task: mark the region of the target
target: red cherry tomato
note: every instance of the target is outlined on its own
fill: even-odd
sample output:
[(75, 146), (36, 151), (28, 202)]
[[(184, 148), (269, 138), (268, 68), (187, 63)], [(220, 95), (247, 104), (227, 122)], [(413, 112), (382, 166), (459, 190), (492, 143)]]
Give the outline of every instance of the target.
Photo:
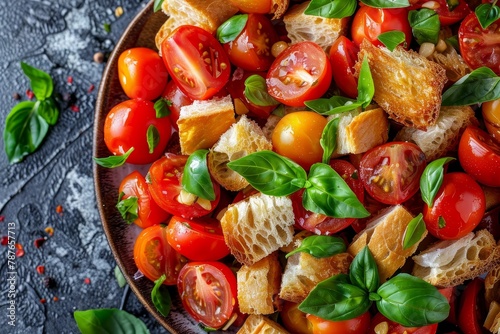
[(299, 310), (298, 307), (299, 304), (287, 301), (285, 301), (282, 309), (280, 312), (281, 319), (285, 328), (292, 332), (296, 334), (313, 334), (313, 330), (311, 322), (306, 318), (307, 314)]
[(500, 142), (500, 99), (495, 100), (482, 103), (481, 110), (482, 108), (482, 114), (484, 121), (486, 129), (499, 144)]
[(426, 160), (425, 155), (417, 145), (407, 142), (390, 142), (378, 146), (371, 149), (364, 154), (360, 162), (359, 170), (361, 179), (367, 192), (375, 199), (383, 203), (393, 205), (402, 203), (409, 199), (419, 190), (420, 184), (420, 177), (426, 165)]
[(180, 271), (182, 267), (187, 261), (168, 244), (166, 234), (166, 226), (160, 225), (154, 225), (143, 230), (137, 238), (134, 247), (134, 259), (138, 268), (149, 280), (154, 281), (164, 274), (166, 275), (166, 281), (162, 284), (171, 285), (175, 285)]
[(475, 13), (470, 13), (461, 23), (458, 32), (458, 37), (461, 54), (464, 60), (473, 70), (483, 66), (489, 67), (494, 72), (498, 75), (500, 75), (500, 57), (496, 56), (500, 53), (500, 33), (498, 28), (500, 24), (500, 20), (497, 20), (485, 29), (482, 28)]
[(440, 22), (442, 26), (446, 26), (451, 25), (458, 22), (467, 16), (471, 11), (466, 1), (464, 0), (458, 0), (458, 5), (451, 10), (448, 5), (448, 1), (444, 0), (435, 0), (431, 3), (427, 0), (419, 0), (416, 4), (412, 5), (411, 9), (419, 9), (424, 7), (432, 9), (438, 14)]
[(191, 220), (177, 216), (173, 216), (170, 221), (167, 228), (167, 240), (171, 246), (184, 256), (193, 261), (215, 261), (220, 259), (229, 254), (230, 251), (225, 242), (220, 224), (216, 219), (210, 218)]
[(189, 98), (178, 86), (175, 81), (172, 80), (167, 83), (165, 90), (162, 94), (162, 98), (163, 98), (169, 101), (168, 107), (170, 111), (169, 117), (175, 129), (178, 131), (177, 120), (179, 119), (180, 111), (181, 107), (190, 105), (193, 103), (193, 99)]
[(163, 60), (170, 75), (184, 93), (192, 99), (205, 100), (215, 95), (228, 82), (230, 74), (230, 65), (229, 60), (221, 44), (217, 41), (213, 35), (201, 28), (189, 25), (183, 25), (174, 30), (162, 43), (161, 47)]
[[(171, 123), (168, 117), (157, 118), (153, 103), (145, 100), (134, 99), (124, 101), (113, 107), (107, 115), (104, 126), (104, 140), (107, 147), (114, 155), (123, 155), (133, 146), (134, 150), (127, 159), (127, 163), (138, 164), (147, 164), (152, 162), (159, 158), (163, 153), (171, 136)], [(155, 129), (158, 136), (158, 141), (151, 153), (148, 141), (148, 129)]]
[(312, 323), (313, 330), (313, 334), (366, 334), (370, 326), (370, 314), (368, 311), (355, 318), (349, 320), (339, 321), (329, 321), (310, 314), (306, 318)]
[(143, 47), (137, 47), (125, 51), (120, 54), (118, 61), (118, 74), (120, 83), (126, 95), (131, 99), (137, 99), (153, 100), (159, 97), (165, 88), (168, 77), (168, 73), (162, 60), (158, 53), (151, 49)]
[(249, 71), (265, 71), (269, 69), (274, 59), (271, 53), (271, 49), (274, 43), (278, 41), (278, 37), (269, 18), (261, 14), (248, 14), (248, 19), (244, 28), (240, 34), (234, 40), (224, 44), (224, 48), (232, 64)]
[(152, 197), (160, 207), (173, 215), (179, 216), (190, 219), (207, 215), (215, 209), (220, 199), (220, 187), (218, 183), (213, 182), (216, 199), (212, 201), (202, 199), (184, 191), (181, 183), (184, 167), (189, 156), (181, 155), (175, 155), (169, 153), (152, 164), (149, 170), (150, 182), (149, 187)]
[(466, 334), (478, 334), (487, 333), (482, 326), (484, 322), (487, 311), (485, 307), (484, 294), (484, 282), (482, 278), (477, 277), (467, 284), (460, 298), (458, 324), (459, 328)]
[(333, 78), (339, 89), (346, 95), (351, 98), (356, 98), (358, 94), (358, 90), (357, 88), (358, 84), (357, 79), (354, 75), (354, 66), (358, 58), (357, 55), (359, 51), (359, 48), (345, 36), (340, 36), (332, 45), (329, 52), (332, 69)]
[(427, 204), (424, 204), (423, 213), (427, 229), (432, 235), (440, 239), (458, 239), (464, 236), (473, 230), (480, 223), (485, 211), (485, 199), (484, 192), (474, 179), (467, 174), (460, 172), (453, 172), (444, 175), (443, 182), (434, 200), (432, 208), (429, 208)]
[(165, 211), (158, 206), (151, 196), (145, 178), (138, 171), (134, 171), (125, 177), (122, 181), (119, 187), (119, 192), (122, 196), (120, 200), (124, 200), (135, 197), (137, 200), (137, 207), (136, 211), (137, 217), (133, 222), (141, 228), (146, 228), (164, 222), (169, 218), (170, 214)]
[(269, 94), (281, 103), (291, 106), (304, 106), (304, 101), (318, 99), (327, 91), (330, 85), (332, 77), (331, 66), (329, 59), (321, 47), (314, 42), (306, 41), (302, 41), (294, 44), (281, 53), (275, 60), (268, 72), (266, 81)]
[(468, 126), (464, 132), (460, 140), (458, 154), (460, 163), (464, 170), (477, 181), (482, 184), (489, 186), (496, 187), (500, 187), (500, 145), (489, 134), (477, 127), (473, 126)]
[(388, 319), (380, 313), (377, 313), (372, 319), (369, 333), (378, 333), (374, 329), (381, 323), (385, 322), (388, 328), (387, 334), (436, 334), (438, 324), (434, 324), (421, 327), (405, 327), (399, 324)]
[(227, 322), (236, 310), (237, 296), (237, 287), (236, 278), (231, 269), (222, 263), (213, 261), (211, 262), (191, 262), (185, 265), (179, 274), (177, 285), (184, 309), (196, 320), (207, 326), (214, 328), (219, 328)]
[(373, 45), (382, 46), (383, 44), (378, 40), (378, 36), (382, 33), (395, 30), (403, 32), (405, 35), (406, 48), (408, 48), (411, 42), (412, 36), (412, 31), (408, 19), (408, 10), (405, 8), (376, 8), (368, 6), (360, 6), (354, 16), (351, 28), (352, 39), (355, 44), (359, 46), (364, 39), (369, 40)]
[(270, 13), (272, 6), (273, 2), (270, 0), (230, 0), (231, 4), (236, 7), (242, 12), (247, 13), (254, 13), (265, 14)]

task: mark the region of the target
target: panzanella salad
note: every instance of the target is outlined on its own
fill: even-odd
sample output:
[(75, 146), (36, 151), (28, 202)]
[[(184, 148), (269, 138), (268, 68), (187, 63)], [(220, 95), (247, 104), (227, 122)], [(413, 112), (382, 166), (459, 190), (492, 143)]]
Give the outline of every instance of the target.
[(120, 54), (117, 75), (128, 99), (110, 109), (104, 124), (104, 140), (111, 156), (94, 158), (97, 164), (110, 169), (125, 164), (146, 165), (147, 174), (137, 170), (126, 176), (117, 190), (117, 208), (126, 225), (133, 223), (143, 229), (135, 241), (134, 257), (141, 279), (155, 282), (150, 297), (161, 316), (170, 313), (170, 297), (165, 285), (176, 286), (185, 311), (206, 330), (283, 333), (500, 333), (500, 86), (500, 10), (495, 1), (434, 0), (314, 0), (310, 1), (268, 0), (167, 0), (154, 2), (155, 10), (165, 12), (165, 22), (156, 35), (156, 50), (137, 46)]

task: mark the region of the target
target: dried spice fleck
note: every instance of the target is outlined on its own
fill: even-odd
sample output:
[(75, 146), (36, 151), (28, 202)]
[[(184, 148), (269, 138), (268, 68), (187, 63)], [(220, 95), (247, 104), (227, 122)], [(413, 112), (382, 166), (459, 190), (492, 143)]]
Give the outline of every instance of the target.
[(45, 304), (46, 303), (46, 299), (45, 298), (41, 298), (40, 301), (41, 304)]
[(66, 92), (62, 95), (63, 101), (67, 102), (71, 100), (72, 98), (71, 94), (67, 92)]
[(15, 244), (16, 252), (16, 257), (20, 257), (24, 256), (25, 252), (23, 247), (22, 244), (18, 243)]
[(91, 283), (90, 277), (89, 279), (88, 277), (84, 279), (84, 284), (88, 284), (87, 285)]
[(49, 276), (45, 276), (43, 280), (43, 283), (46, 288), (51, 289), (56, 287), (56, 282), (54, 278)]
[(5, 216), (1, 215), (0, 216), (0, 222), (3, 222), (5, 220)]
[(73, 77), (72, 76), (68, 76), (67, 78), (67, 82), (68, 84), (72, 84), (73, 82)]
[(54, 229), (53, 228), (49, 226), (50, 227), (47, 227), (43, 230), (50, 236), (48, 237), (52, 237), (54, 233)]
[(91, 93), (95, 88), (94, 84), (91, 84), (88, 89), (88, 93)]
[(29, 88), (27, 91), (26, 89), (26, 94), (27, 98), (31, 100), (32, 99), (34, 98), (34, 94)]
[(38, 265), (36, 268), (37, 273), (41, 275), (44, 275), (45, 271), (45, 266), (41, 265)]
[(59, 299), (56, 295), (55, 297), (54, 295), (53, 300), (55, 302), (59, 301)]
[(12, 94), (13, 99), (16, 100), (20, 100), (21, 98), (20, 94), (16, 92)]
[(8, 236), (2, 236), (0, 243), (3, 246), (7, 246), (8, 244)]
[(56, 208), (56, 213), (61, 214), (63, 213), (63, 209), (62, 205), (58, 205)]
[(101, 52), (96, 52), (93, 57), (94, 62), (99, 63), (103, 63), (104, 59), (104, 54)]
[(123, 8), (121, 6), (117, 6), (119, 7), (116, 7), (115, 12), (115, 16), (118, 17), (122, 16), (124, 12)]
[(39, 238), (35, 239), (34, 244), (34, 245), (36, 248), (40, 248), (47, 239), (46, 237), (41, 237), (43, 238)]
[(79, 112), (80, 110), (80, 108), (76, 105), (71, 105), (70, 108), (73, 112)]

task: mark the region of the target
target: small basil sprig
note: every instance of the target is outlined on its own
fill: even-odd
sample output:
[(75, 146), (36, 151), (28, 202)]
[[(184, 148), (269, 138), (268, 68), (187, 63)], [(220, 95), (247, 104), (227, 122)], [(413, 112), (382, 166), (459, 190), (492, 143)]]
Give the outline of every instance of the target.
[(164, 0), (154, 0), (154, 11), (155, 13), (161, 10), (162, 8), (162, 2), (163, 4)]
[(238, 173), (248, 181), (252, 187), (265, 194), (273, 196), (287, 196), (305, 187), (302, 203), (305, 209), (332, 217), (345, 218), (360, 218), (369, 216), (369, 213), (359, 201), (356, 196), (339, 174), (328, 165), (320, 163), (312, 165), (308, 176), (303, 168), (288, 158), (283, 157), (272, 151), (265, 150), (250, 154), (244, 157), (228, 163), (227, 166)]
[(115, 168), (121, 166), (125, 163), (127, 159), (134, 150), (134, 147), (131, 147), (125, 154), (117, 156), (110, 156), (103, 158), (92, 157), (94, 158), (92, 159), (99, 165), (106, 168)]
[(340, 237), (321, 235), (311, 235), (313, 236), (306, 237), (301, 243), (299, 247), (288, 253), (284, 256), (287, 258), (296, 253), (300, 252), (304, 252), (309, 254), (317, 258), (323, 258), (328, 257), (345, 252), (346, 248), (344, 241)]
[(156, 118), (162, 118), (167, 116), (170, 115), (171, 111), (170, 111), (169, 107), (172, 106), (172, 102), (169, 100), (164, 98), (160, 98), (154, 103), (154, 107), (156, 114)]
[(320, 144), (323, 149), (323, 153), (322, 160), (323, 163), (328, 164), (334, 151), (335, 151), (337, 144), (337, 139), (338, 127), (340, 118), (335, 118), (330, 120), (325, 127), (322, 132), (320, 140)]
[(418, 243), (426, 231), (426, 227), (425, 223), (423, 219), (423, 214), (421, 213), (413, 218), (409, 223), (406, 228), (403, 239), (403, 250), (407, 249)]
[(392, 51), (400, 44), (405, 42), (405, 35), (402, 31), (394, 30), (392, 31), (388, 31), (380, 34), (377, 38), (380, 42), (384, 44), (390, 51)]
[(444, 175), (444, 165), (449, 162), (456, 159), (449, 157), (445, 157), (433, 161), (427, 165), (422, 174), (420, 179), (420, 183), (421, 195), (423, 200), (428, 206), (430, 209), (433, 205), (434, 199), (438, 191), (442, 184)]
[(442, 97), (442, 106), (457, 106), (470, 105), (495, 100), (500, 98), (500, 79), (489, 67), (480, 67), (460, 79), (445, 91)]
[(326, 18), (337, 18), (339, 19), (352, 16), (356, 10), (357, 6), (357, 0), (311, 0), (304, 12), (304, 14), (309, 15), (318, 16)]
[(412, 29), (412, 33), (416, 40), (419, 44), (423, 44), (425, 42), (429, 42), (435, 44), (439, 41), (440, 22), (438, 14), (434, 10), (426, 8), (423, 8), (418, 10), (411, 10), (408, 15), (408, 19)]
[(123, 200), (124, 194), (122, 191), (119, 196), (119, 199), (116, 205), (116, 207), (120, 213), (123, 219), (129, 224), (134, 222), (138, 217), (138, 213), (139, 209), (138, 204), (138, 196), (131, 196)]
[(117, 309), (90, 309), (92, 310), (79, 311), (75, 311), (73, 315), (79, 329), (82, 334), (108, 333), (125, 334), (149, 334), (149, 331), (143, 321), (128, 313), (128, 312)]
[(223, 44), (230, 42), (234, 40), (238, 37), (245, 27), (248, 20), (248, 14), (240, 14), (232, 17), (227, 20), (218, 27), (216, 34), (218, 41)]
[(151, 298), (154, 305), (158, 312), (162, 315), (166, 317), (169, 313), (172, 305), (171, 298), (169, 292), (163, 285), (163, 283), (166, 279), (166, 274), (164, 274), (154, 281), (155, 284), (151, 292)]
[(216, 198), (213, 185), (207, 165), (207, 158), (208, 150), (204, 149), (200, 149), (190, 155), (184, 167), (182, 179), (182, 186), (184, 190), (201, 198), (212, 201)]
[(267, 90), (266, 80), (262, 76), (255, 74), (248, 77), (244, 82), (245, 86), (244, 94), (247, 99), (254, 104), (258, 106), (274, 106), (280, 103), (270, 96)]
[(362, 0), (359, 2), (361, 2), (371, 7), (380, 8), (403, 8), (411, 6), (408, 0)]
[(491, 24), (500, 19), (500, 7), (494, 4), (484, 3), (486, 4), (480, 4), (477, 8), (476, 6), (475, 13), (477, 18), (482, 28), (484, 29), (488, 28)]

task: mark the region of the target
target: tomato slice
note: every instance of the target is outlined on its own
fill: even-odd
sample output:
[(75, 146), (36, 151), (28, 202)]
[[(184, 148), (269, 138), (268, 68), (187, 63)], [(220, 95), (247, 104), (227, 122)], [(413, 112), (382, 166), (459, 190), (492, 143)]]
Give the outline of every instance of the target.
[(361, 159), (359, 169), (360, 173), (360, 177), (367, 192), (375, 199), (383, 203), (393, 205), (402, 203), (409, 199), (419, 190), (420, 182), (420, 177), (426, 165), (426, 160), (425, 155), (417, 145), (407, 142), (390, 142), (373, 148), (366, 152)]
[(459, 309), (458, 326), (464, 333), (473, 334), (478, 334), (487, 333), (487, 331), (483, 329), (482, 325), (484, 322), (484, 316), (488, 313), (484, 306), (484, 282), (482, 278), (477, 277), (467, 284), (460, 298)]
[(180, 297), (184, 307), (193, 318), (207, 326), (214, 328), (219, 328), (227, 322), (236, 310), (237, 299), (237, 287), (236, 278), (231, 269), (222, 263), (213, 261), (207, 262), (191, 262), (185, 265), (179, 274), (177, 285)]
[(332, 45), (329, 52), (332, 69), (333, 79), (341, 91), (350, 98), (356, 98), (358, 94), (358, 90), (357, 88), (358, 84), (357, 79), (354, 75), (355, 71), (354, 66), (358, 58), (359, 47), (344, 36), (340, 36)]
[(447, 0), (435, 0), (431, 2), (428, 0), (420, 0), (409, 8), (414, 9), (427, 8), (432, 9), (438, 14), (440, 22), (442, 26), (446, 26), (451, 25), (458, 22), (464, 18), (472, 12), (469, 6), (465, 0), (458, 0), (458, 4), (451, 11)]
[(267, 75), (266, 81), (269, 94), (281, 103), (291, 106), (304, 106), (304, 101), (320, 98), (328, 89), (331, 82), (332, 76), (331, 64), (327, 56), (321, 47), (314, 42), (306, 41), (302, 41), (294, 44), (281, 53), (274, 61)]
[(171, 77), (185, 94), (192, 99), (203, 100), (208, 99), (216, 94), (228, 82), (230, 75), (230, 64), (229, 59), (222, 46), (210, 33), (199, 27), (187, 25), (183, 25), (174, 30), (162, 43), (161, 48), (163, 60)]

